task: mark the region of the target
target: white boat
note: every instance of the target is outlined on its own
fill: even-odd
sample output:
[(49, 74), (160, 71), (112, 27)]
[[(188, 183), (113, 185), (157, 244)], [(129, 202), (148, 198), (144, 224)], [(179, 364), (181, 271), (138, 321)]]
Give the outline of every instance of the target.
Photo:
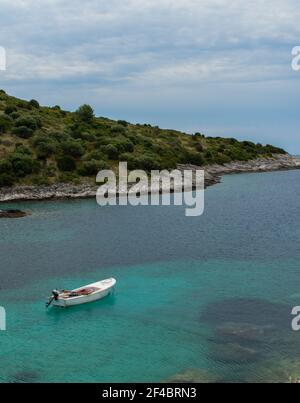
[(54, 290), (51, 297), (46, 305), (47, 307), (52, 304), (55, 306), (66, 308), (67, 307), (83, 304), (96, 301), (101, 299), (111, 294), (115, 287), (116, 283), (116, 279), (110, 278), (102, 281), (90, 284), (86, 286), (75, 289), (70, 291), (64, 290)]

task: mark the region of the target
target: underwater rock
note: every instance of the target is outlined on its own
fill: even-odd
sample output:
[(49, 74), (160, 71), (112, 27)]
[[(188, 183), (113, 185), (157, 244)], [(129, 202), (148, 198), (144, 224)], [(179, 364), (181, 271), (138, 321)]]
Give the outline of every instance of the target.
[(221, 345), (216, 346), (216, 347), (212, 353), (213, 359), (216, 361), (228, 364), (241, 364), (253, 362), (257, 361), (260, 357), (260, 355), (255, 349), (247, 347), (242, 346), (236, 343), (229, 343)]
[(211, 328), (212, 334), (209, 346), (210, 351), (209, 356), (215, 361), (225, 364), (236, 364), (241, 365), (255, 362), (258, 363), (272, 357), (276, 351), (289, 355), (291, 348), (295, 346), (295, 342), (289, 343), (296, 336), (289, 331), (290, 327), (290, 308), (284, 304), (270, 302), (262, 299), (233, 298), (209, 304), (202, 314), (200, 320)]
[(216, 375), (214, 375), (209, 372), (205, 370), (199, 369), (188, 369), (183, 372), (179, 374), (173, 376), (164, 381), (163, 383), (217, 383), (218, 379)]
[(25, 370), (23, 371), (19, 371), (12, 375), (11, 379), (11, 383), (34, 383), (38, 381), (40, 377), (40, 375), (38, 372), (29, 370)]
[(0, 218), (21, 218), (27, 216), (27, 213), (19, 210), (0, 210)]
[(234, 341), (239, 341), (244, 342), (242, 341), (259, 342), (263, 341), (266, 337), (268, 332), (272, 331), (272, 327), (266, 327), (253, 325), (249, 324), (229, 323), (225, 323), (217, 327), (215, 332), (217, 338), (227, 342)]
[(233, 298), (209, 304), (201, 315), (200, 320), (213, 326), (217, 327), (225, 323), (231, 323), (268, 327), (272, 327), (285, 330), (290, 328), (290, 308), (288, 305), (270, 302), (262, 299)]

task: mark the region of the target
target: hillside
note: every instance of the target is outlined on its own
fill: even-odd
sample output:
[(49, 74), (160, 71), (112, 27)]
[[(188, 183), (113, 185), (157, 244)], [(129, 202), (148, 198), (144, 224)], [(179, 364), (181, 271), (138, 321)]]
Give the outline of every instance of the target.
[(235, 139), (206, 137), (199, 133), (192, 135), (172, 130), (165, 130), (146, 124), (131, 124), (125, 121), (115, 121), (102, 117), (95, 117), (91, 107), (85, 104), (75, 112), (64, 111), (58, 106), (42, 108), (36, 100), (26, 101), (8, 95), (0, 89), (0, 187), (10, 187), (18, 184), (49, 185), (57, 183), (71, 183), (94, 182), (96, 173), (101, 169), (109, 168), (116, 169), (119, 161), (128, 161), (129, 169), (143, 169), (147, 171), (154, 169), (173, 169), (179, 164), (210, 165), (215, 163), (222, 164), (234, 161), (246, 161), (275, 154), (285, 154), (284, 150), (269, 145), (265, 146), (247, 141), (240, 142)]

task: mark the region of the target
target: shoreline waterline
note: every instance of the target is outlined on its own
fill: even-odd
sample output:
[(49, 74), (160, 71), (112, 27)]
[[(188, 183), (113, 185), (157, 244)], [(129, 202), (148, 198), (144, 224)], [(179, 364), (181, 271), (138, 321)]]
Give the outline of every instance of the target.
[[(210, 166), (200, 167), (193, 165), (178, 165), (177, 169), (182, 172), (185, 170), (190, 170), (195, 171), (201, 169), (205, 170), (205, 188), (221, 183), (222, 176), (231, 174), (248, 173), (257, 173), (270, 172), (300, 169), (300, 157), (288, 155), (275, 155), (271, 158), (264, 158), (248, 161), (243, 161), (233, 162), (222, 165), (215, 164)], [(4, 188), (0, 190), (0, 203), (11, 202), (56, 200), (79, 199), (95, 198), (98, 186), (86, 183), (78, 185), (70, 184), (60, 183), (55, 185), (45, 186), (17, 186), (13, 188)], [(171, 193), (174, 193), (174, 189), (171, 188)], [(118, 198), (119, 193), (115, 194)], [(148, 194), (151, 192), (149, 188)], [(160, 188), (160, 193), (163, 191)]]

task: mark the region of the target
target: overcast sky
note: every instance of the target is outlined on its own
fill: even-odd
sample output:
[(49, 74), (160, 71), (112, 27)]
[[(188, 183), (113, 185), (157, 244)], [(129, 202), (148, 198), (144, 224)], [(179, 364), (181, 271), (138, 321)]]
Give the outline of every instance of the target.
[(0, 86), (13, 95), (29, 99), (35, 98), (45, 105), (58, 105), (73, 110), (83, 103), (91, 103), (98, 115), (127, 120), (134, 122), (158, 124), (162, 127), (181, 129), (188, 132), (201, 131), (208, 135), (223, 135), (283, 146), (291, 152), (300, 154), (300, 119), (299, 108), (300, 86), (300, 71), (296, 72), (291, 69), (292, 48), (300, 44), (300, 8), (297, 0), (190, 0), (0, 0), (0, 45), (7, 49), (7, 72), (0, 71)]

